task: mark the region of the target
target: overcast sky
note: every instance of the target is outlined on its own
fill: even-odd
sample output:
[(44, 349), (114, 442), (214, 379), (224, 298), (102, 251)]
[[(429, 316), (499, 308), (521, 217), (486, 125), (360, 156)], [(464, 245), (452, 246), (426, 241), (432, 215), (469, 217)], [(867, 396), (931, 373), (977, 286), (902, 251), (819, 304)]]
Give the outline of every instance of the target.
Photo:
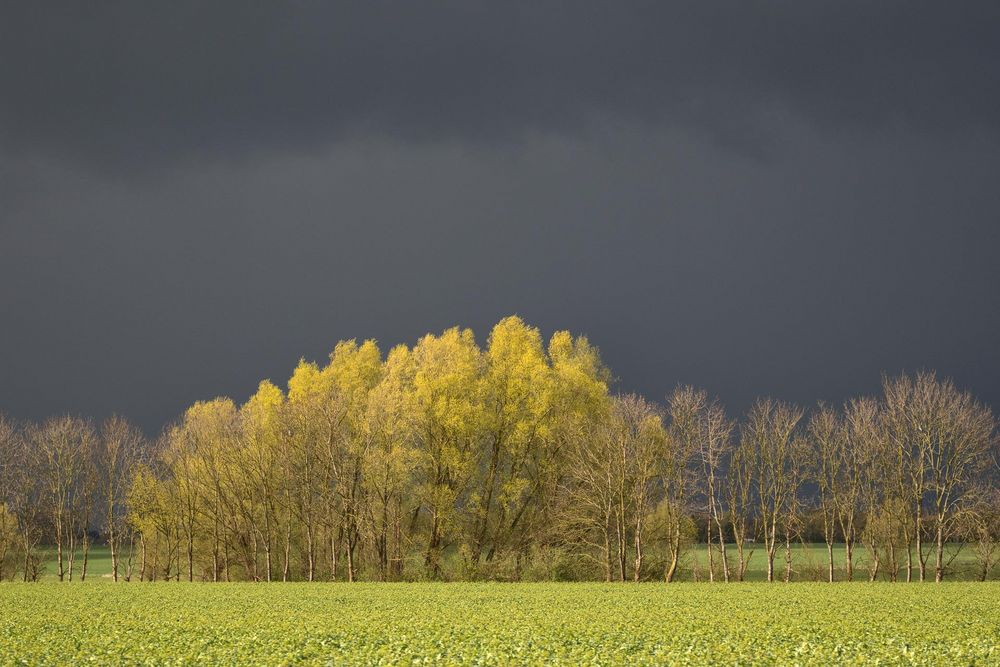
[(386, 348), (456, 324), (473, 327), (481, 344), (497, 319), (516, 312), (547, 334), (561, 328), (589, 335), (620, 380), (616, 388), (660, 400), (677, 382), (701, 385), (738, 412), (763, 393), (809, 405), (877, 391), (881, 372), (933, 368), (1000, 408), (1000, 2), (810, 2), (404, 3), (365, 1), (354, 3), (3, 3), (0, 17), (0, 410), (20, 419), (67, 412), (99, 417), (122, 412), (153, 433), (195, 400), (226, 394), (243, 401), (265, 376), (283, 385), (299, 357), (323, 360), (338, 339), (373, 337)]

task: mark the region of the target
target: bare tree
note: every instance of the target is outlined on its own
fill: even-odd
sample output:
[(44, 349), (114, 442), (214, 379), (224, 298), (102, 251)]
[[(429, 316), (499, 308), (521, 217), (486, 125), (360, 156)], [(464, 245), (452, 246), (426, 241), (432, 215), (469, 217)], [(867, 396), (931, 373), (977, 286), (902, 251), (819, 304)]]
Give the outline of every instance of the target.
[(623, 456), (623, 478), (628, 482), (628, 492), (631, 496), (621, 507), (632, 512), (631, 521), (621, 523), (625, 526), (632, 525), (634, 551), (633, 580), (640, 581), (645, 550), (644, 526), (652, 508), (654, 490), (662, 469), (661, 460), (665, 453), (668, 443), (659, 408), (636, 395), (630, 394), (618, 400), (615, 411), (620, 419), (621, 436), (619, 446)]
[(565, 498), (560, 515), (560, 527), (570, 541), (585, 547), (584, 554), (589, 557), (593, 551), (599, 554), (596, 559), (606, 581), (611, 582), (615, 571), (613, 564), (614, 550), (612, 539), (616, 494), (615, 453), (612, 446), (613, 442), (607, 435), (605, 425), (595, 424), (588, 434), (576, 440), (567, 457), (568, 474), (561, 485), (561, 495)]
[(736, 565), (736, 573), (738, 581), (744, 581), (754, 548), (747, 549), (747, 544), (752, 543), (755, 535), (753, 531), (754, 523), (752, 519), (756, 463), (755, 446), (753, 439), (744, 431), (732, 452), (725, 485), (730, 524), (737, 554)]
[(144, 446), (144, 438), (140, 432), (122, 417), (114, 416), (105, 421), (102, 425), (98, 440), (97, 465), (100, 471), (100, 493), (103, 506), (106, 538), (112, 560), (112, 579), (119, 582), (121, 553), (123, 538), (127, 532), (126, 509), (126, 497), (136, 466), (140, 462)]
[(935, 545), (935, 581), (942, 581), (945, 571), (944, 544), (954, 533), (962, 512), (975, 498), (973, 492), (980, 472), (984, 469), (995, 434), (995, 423), (991, 410), (976, 401), (968, 392), (959, 392), (949, 380), (936, 382), (934, 376), (923, 375), (918, 377), (918, 407), (917, 428), (928, 435), (928, 455), (929, 489), (932, 501)]
[(924, 510), (924, 498), (926, 490), (929, 440), (919, 426), (918, 403), (915, 380), (905, 374), (895, 378), (883, 377), (883, 393), (885, 437), (895, 453), (896, 468), (895, 473), (900, 497), (911, 509), (911, 519), (906, 527), (907, 539), (907, 581), (912, 581), (913, 563), (910, 544), (915, 547), (920, 582), (926, 579), (926, 556), (923, 550)]
[(724, 482), (723, 467), (730, 450), (733, 425), (718, 402), (708, 400), (706, 392), (689, 387), (679, 387), (669, 398), (671, 414), (671, 433), (685, 451), (696, 452), (704, 482), (704, 492), (707, 517), (706, 533), (709, 566), (708, 571), (709, 581), (714, 580), (714, 548), (718, 546), (724, 581), (730, 582), (730, 566), (726, 551), (725, 524), (723, 517)]
[(969, 502), (977, 477), (988, 466), (995, 437), (995, 422), (991, 411), (973, 398), (970, 393), (958, 391), (950, 380), (939, 381), (933, 373), (922, 372), (912, 378), (906, 375), (884, 381), (888, 437), (898, 453), (906, 482), (907, 500), (913, 508), (913, 529), (922, 580), (926, 579), (926, 564), (929, 554), (923, 553), (922, 542), (926, 501), (930, 507), (929, 515), (935, 555), (935, 581), (941, 581), (945, 573), (945, 544), (955, 531), (962, 510)]
[[(894, 542), (893, 528), (892, 485), (886, 474), (891, 458), (891, 449), (880, 433), (880, 407), (878, 401), (868, 398), (850, 400), (845, 410), (845, 455), (850, 463), (846, 463), (845, 497), (856, 498), (856, 504), (844, 508), (844, 525), (854, 530), (847, 513), (862, 512), (864, 519), (863, 539), (868, 552), (869, 581), (874, 581), (880, 573), (884, 556), (883, 549)], [(849, 572), (853, 575), (853, 566), (849, 559)]]
[(742, 436), (751, 444), (755, 459), (759, 513), (768, 561), (767, 581), (774, 582), (774, 562), (780, 527), (779, 522), (787, 511), (796, 490), (795, 431), (802, 416), (801, 409), (782, 402), (769, 399), (760, 399), (755, 403), (748, 416)]
[[(875, 465), (884, 470), (885, 460), (881, 455), (877, 421), (880, 409), (877, 401), (866, 398), (849, 400), (845, 407), (842, 435), (838, 441), (839, 475), (835, 488), (837, 518), (845, 548), (846, 579), (851, 582), (854, 577), (854, 551), (858, 536), (858, 517), (865, 489), (866, 477)], [(869, 503), (877, 503), (878, 497), (869, 495)]]
[(678, 387), (667, 399), (670, 420), (669, 424), (666, 454), (663, 458), (661, 477), (664, 489), (663, 508), (667, 520), (668, 563), (665, 573), (665, 582), (673, 582), (678, 570), (682, 544), (683, 516), (688, 509), (688, 498), (692, 487), (690, 463), (695, 453), (699, 451), (701, 414), (707, 402), (705, 393), (689, 387)]
[(60, 581), (73, 576), (73, 565), (79, 520), (81, 485), (85, 463), (84, 456), (91, 448), (94, 435), (90, 424), (81, 419), (66, 416), (52, 418), (40, 425), (31, 427), (27, 433), (30, 444), (39, 454), (39, 471), (44, 501), (52, 526), (57, 558), (57, 574)]
[(819, 511), (822, 518), (824, 539), (827, 547), (827, 580), (832, 583), (835, 578), (834, 545), (836, 534), (841, 478), (841, 471), (844, 461), (841, 455), (843, 433), (840, 418), (834, 410), (821, 404), (819, 408), (810, 419), (807, 432), (811, 455), (811, 468), (812, 478), (817, 486)]
[(17, 524), (23, 581), (35, 581), (40, 574), (41, 558), (36, 548), (42, 537), (41, 522), (44, 506), (41, 451), (32, 444), (25, 429), (14, 426), (11, 422), (6, 422), (3, 459), (6, 464), (3, 483), (6, 504)]
[(985, 581), (1000, 561), (1000, 491), (994, 488), (982, 487), (977, 492), (978, 503), (965, 514), (965, 538), (974, 545), (974, 552), (978, 567), (977, 579)]
[(784, 543), (784, 553), (785, 569), (784, 580), (787, 584), (791, 579), (793, 570), (792, 541), (800, 541), (802, 528), (802, 514), (804, 510), (804, 503), (800, 495), (801, 488), (807, 477), (807, 467), (808, 445), (804, 436), (794, 435), (790, 444), (787, 468), (788, 484), (787, 498), (782, 507), (780, 521)]

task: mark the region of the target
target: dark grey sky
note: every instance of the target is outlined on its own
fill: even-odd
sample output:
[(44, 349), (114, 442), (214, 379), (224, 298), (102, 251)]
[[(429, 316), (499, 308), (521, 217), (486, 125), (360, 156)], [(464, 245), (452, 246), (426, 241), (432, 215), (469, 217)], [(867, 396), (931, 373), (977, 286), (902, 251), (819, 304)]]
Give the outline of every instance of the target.
[(283, 384), (299, 356), (321, 360), (340, 338), (375, 337), (384, 347), (456, 324), (472, 326), (481, 342), (496, 319), (516, 312), (548, 334), (557, 327), (588, 334), (621, 380), (619, 387), (660, 399), (678, 382), (700, 384), (740, 411), (759, 393), (810, 404), (877, 390), (880, 372), (936, 368), (996, 407), (1000, 404), (1000, 186), (1000, 3), (847, 2), (609, 3), (383, 3), (353, 3), (3, 3), (0, 19), (0, 410), (22, 419), (66, 411), (101, 417), (117, 410), (153, 432), (195, 400), (225, 394), (243, 400), (263, 376)]

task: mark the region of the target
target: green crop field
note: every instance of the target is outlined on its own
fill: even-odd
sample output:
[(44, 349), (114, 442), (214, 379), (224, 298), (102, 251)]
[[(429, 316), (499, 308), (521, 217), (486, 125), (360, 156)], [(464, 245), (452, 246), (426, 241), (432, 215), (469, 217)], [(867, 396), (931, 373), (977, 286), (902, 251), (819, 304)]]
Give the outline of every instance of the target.
[(1000, 583), (893, 584), (493, 584), (221, 584), (0, 584), (0, 664), (562, 664), (800, 664), (979, 665), (1000, 664)]

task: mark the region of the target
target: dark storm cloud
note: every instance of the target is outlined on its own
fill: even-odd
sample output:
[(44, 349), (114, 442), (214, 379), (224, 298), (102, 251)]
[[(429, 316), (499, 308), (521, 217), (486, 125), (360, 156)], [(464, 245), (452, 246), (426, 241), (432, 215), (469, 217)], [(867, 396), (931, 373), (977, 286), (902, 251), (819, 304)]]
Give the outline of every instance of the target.
[(407, 3), (367, 1), (352, 3), (143, 3), (127, 2), (7, 4), (0, 27), (0, 144), (13, 154), (35, 153), (138, 166), (185, 157), (228, 156), (269, 149), (312, 149), (352, 133), (373, 134), (412, 140), (503, 140), (533, 131), (565, 132), (594, 124), (609, 115), (631, 120), (696, 126), (724, 141), (755, 144), (770, 115), (788, 110), (821, 124), (903, 124), (934, 131), (972, 124), (995, 126), (1000, 120), (1000, 7), (995, 3), (836, 2), (628, 3)]
[(877, 390), (879, 372), (935, 368), (1000, 406), (1000, 309), (996, 308), (1000, 241), (1000, 11), (994, 3), (564, 3), (67, 3), (38, 3), (0, 8), (0, 411), (31, 419), (63, 411), (101, 416), (122, 411), (152, 432), (194, 400), (227, 393), (242, 401), (262, 376), (282, 383), (300, 356), (321, 359), (339, 338), (375, 337), (386, 347), (456, 324), (473, 326), (481, 343), (498, 318), (516, 312), (548, 333), (559, 327), (590, 335), (622, 382), (617, 386), (659, 399), (678, 381), (701, 384), (739, 411), (761, 393), (809, 404)]

